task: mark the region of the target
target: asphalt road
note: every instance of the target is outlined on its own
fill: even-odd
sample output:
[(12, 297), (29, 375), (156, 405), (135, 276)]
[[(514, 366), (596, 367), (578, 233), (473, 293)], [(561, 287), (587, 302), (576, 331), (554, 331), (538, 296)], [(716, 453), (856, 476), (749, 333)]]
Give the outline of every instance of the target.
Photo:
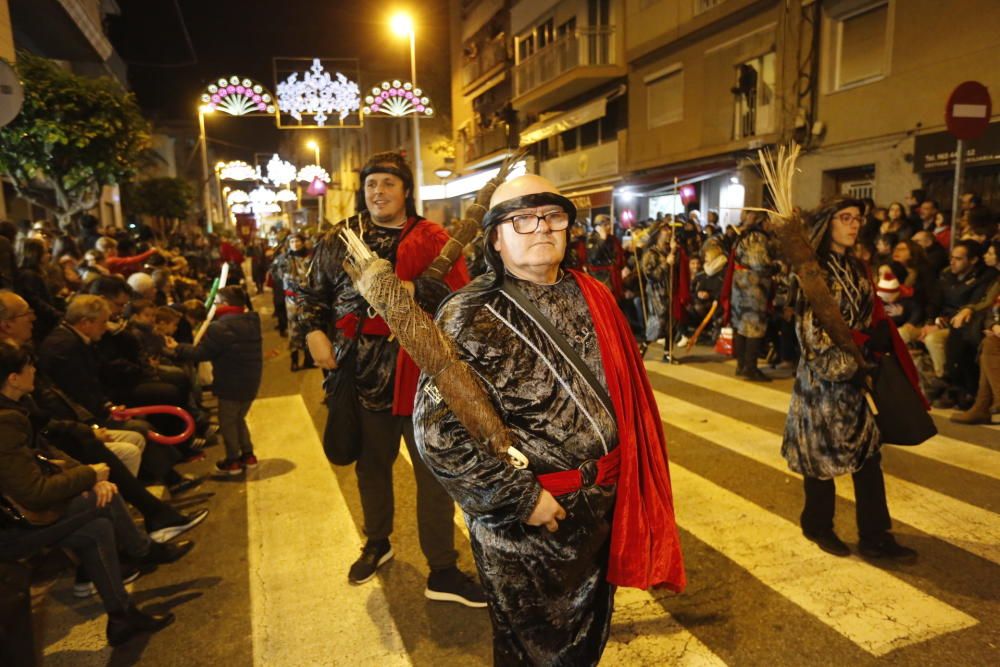
[[(666, 427), (677, 513), (690, 582), (685, 594), (619, 590), (611, 639), (603, 665), (992, 665), (1000, 662), (1000, 427), (963, 427), (935, 414), (941, 436), (918, 448), (886, 448), (884, 458), (889, 502), (899, 540), (919, 551), (919, 562), (910, 566), (869, 564), (856, 555), (844, 560), (825, 555), (801, 537), (797, 524), (802, 499), (801, 480), (787, 471), (778, 452), (792, 380), (784, 378), (763, 386), (732, 378), (732, 366), (705, 349), (675, 366), (659, 363), (660, 348), (647, 352), (647, 366)], [(177, 613), (177, 623), (159, 634), (112, 651), (103, 642), (104, 617), (98, 600), (78, 601), (71, 596), (71, 572), (42, 573), (34, 592), (36, 634), (47, 665), (464, 665), (490, 665), (490, 630), (487, 612), (426, 600), (422, 593), (427, 570), (416, 536), (412, 469), (408, 458), (399, 456), (394, 470), (396, 497), (395, 557), (370, 584), (349, 587), (345, 576), (362, 543), (360, 507), (352, 468), (333, 468), (323, 458), (318, 439), (325, 421), (318, 370), (290, 374), (284, 345), (265, 316), (267, 362), (264, 386), (250, 422), (262, 466), (247, 481), (210, 481), (174, 502), (186, 507), (208, 507), (213, 513), (191, 536), (198, 544), (187, 558), (141, 579), (131, 586), (137, 602)], [(837, 532), (853, 547), (857, 541), (850, 481), (838, 480)], [(463, 570), (474, 570), (461, 519), (454, 526)], [(222, 448), (216, 446), (207, 461), (186, 466), (190, 472), (205, 473)]]

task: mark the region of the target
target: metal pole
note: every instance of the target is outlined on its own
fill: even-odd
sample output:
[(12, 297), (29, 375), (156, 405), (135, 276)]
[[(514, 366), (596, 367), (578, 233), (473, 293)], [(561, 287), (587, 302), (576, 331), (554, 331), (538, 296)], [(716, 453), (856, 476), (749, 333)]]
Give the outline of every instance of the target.
[(950, 241), (950, 249), (953, 249), (956, 241), (956, 223), (959, 217), (960, 199), (962, 192), (962, 183), (964, 176), (965, 156), (964, 143), (964, 139), (958, 139), (956, 145), (956, 155), (952, 204), (952, 209)]
[(201, 150), (202, 172), (202, 184), (203, 204), (205, 213), (206, 231), (210, 233), (213, 231), (212, 210), (211, 196), (209, 184), (209, 175), (207, 151), (207, 138), (206, 134), (203, 109), (199, 108), (199, 127), (200, 133), (199, 138)]
[[(413, 195), (417, 211), (422, 213), (422, 203), (420, 193), (422, 182), (422, 165), (420, 147), (419, 114), (415, 109), (412, 115), (412, 129), (414, 144), (414, 191)], [(410, 35), (411, 82), (414, 88), (418, 87), (416, 76), (415, 47), (415, 30), (411, 25)]]
[[(317, 231), (321, 228), (324, 217), (325, 210), (324, 209), (324, 195), (320, 194), (318, 198), (318, 216)], [(315, 159), (317, 166), (321, 166), (320, 161), (320, 151), (318, 141), (314, 145)]]

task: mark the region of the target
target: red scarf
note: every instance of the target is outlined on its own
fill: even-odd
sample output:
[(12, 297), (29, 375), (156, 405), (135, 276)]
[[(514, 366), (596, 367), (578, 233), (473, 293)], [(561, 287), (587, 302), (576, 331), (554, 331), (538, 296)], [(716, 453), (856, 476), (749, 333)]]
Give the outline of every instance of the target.
[(617, 422), (620, 456), (620, 470), (612, 528), (608, 581), (615, 585), (646, 589), (655, 586), (664, 586), (679, 593), (686, 587), (686, 578), (673, 506), (665, 439), (656, 402), (630, 328), (611, 294), (603, 284), (579, 271), (571, 270), (586, 300), (594, 323), (609, 391)]
[(216, 305), (215, 316), (217, 319), (227, 315), (240, 314), (244, 313), (246, 310), (243, 306), (227, 305)]

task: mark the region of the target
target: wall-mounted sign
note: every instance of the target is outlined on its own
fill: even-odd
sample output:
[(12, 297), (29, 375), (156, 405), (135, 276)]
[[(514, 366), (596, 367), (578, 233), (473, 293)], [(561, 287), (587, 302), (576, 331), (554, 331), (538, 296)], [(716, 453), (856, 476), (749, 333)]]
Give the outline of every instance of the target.
[(275, 58), (274, 65), (278, 113), (278, 127), (284, 129), (312, 129), (333, 127), (350, 128), (362, 127), (363, 122), (361, 114), (361, 95), (358, 83), (358, 61), (354, 59), (327, 59)]
[[(954, 137), (946, 131), (919, 135), (915, 138), (913, 167), (916, 173), (954, 169), (956, 154), (956, 143)], [(1000, 164), (1000, 122), (990, 123), (981, 138), (965, 141), (965, 164), (966, 168)]]
[(221, 78), (207, 87), (201, 97), (202, 103), (214, 110), (234, 116), (275, 114), (274, 98), (261, 84), (248, 78), (242, 78), (234, 75), (228, 78)]
[(429, 118), (435, 114), (429, 98), (425, 96), (420, 88), (415, 88), (412, 83), (395, 80), (391, 82), (385, 81), (379, 86), (373, 87), (370, 95), (366, 96), (363, 111), (364, 116), (383, 115), (393, 117), (401, 117), (413, 114)]

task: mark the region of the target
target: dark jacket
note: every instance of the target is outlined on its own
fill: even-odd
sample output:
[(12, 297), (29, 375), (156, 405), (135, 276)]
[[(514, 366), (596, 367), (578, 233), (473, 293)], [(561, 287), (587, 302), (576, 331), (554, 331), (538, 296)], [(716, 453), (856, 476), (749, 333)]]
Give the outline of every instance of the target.
[(15, 291), (24, 298), (36, 314), (36, 320), (33, 328), (35, 342), (42, 340), (59, 322), (62, 317), (62, 311), (58, 308), (44, 277), (39, 271), (32, 269), (19, 269), (15, 279)]
[(110, 404), (100, 380), (100, 363), (94, 345), (85, 343), (81, 336), (69, 327), (66, 323), (62, 323), (49, 334), (39, 347), (39, 368), (58, 388), (100, 420), (107, 416)]
[(964, 307), (972, 305), (982, 298), (988, 288), (994, 274), (980, 263), (975, 265), (962, 276), (956, 276), (950, 268), (942, 272), (940, 279), (929, 300), (927, 312), (927, 318), (930, 323), (938, 317), (951, 318)]
[[(49, 446), (38, 436), (29, 416), (28, 409), (4, 397), (0, 404), (0, 493), (11, 498), (17, 503), (32, 511), (40, 511), (57, 507), (94, 486), (97, 480), (96, 474), (91, 467), (82, 465), (67, 455)], [(50, 459), (64, 461), (63, 472), (52, 475), (45, 475), (35, 459), (36, 452)]]
[(204, 336), (197, 346), (183, 344), (178, 347), (175, 354), (178, 359), (188, 361), (210, 361), (213, 366), (213, 393), (220, 399), (236, 401), (252, 401), (256, 396), (262, 379), (262, 339), (259, 316), (255, 311), (222, 315), (210, 324)]

